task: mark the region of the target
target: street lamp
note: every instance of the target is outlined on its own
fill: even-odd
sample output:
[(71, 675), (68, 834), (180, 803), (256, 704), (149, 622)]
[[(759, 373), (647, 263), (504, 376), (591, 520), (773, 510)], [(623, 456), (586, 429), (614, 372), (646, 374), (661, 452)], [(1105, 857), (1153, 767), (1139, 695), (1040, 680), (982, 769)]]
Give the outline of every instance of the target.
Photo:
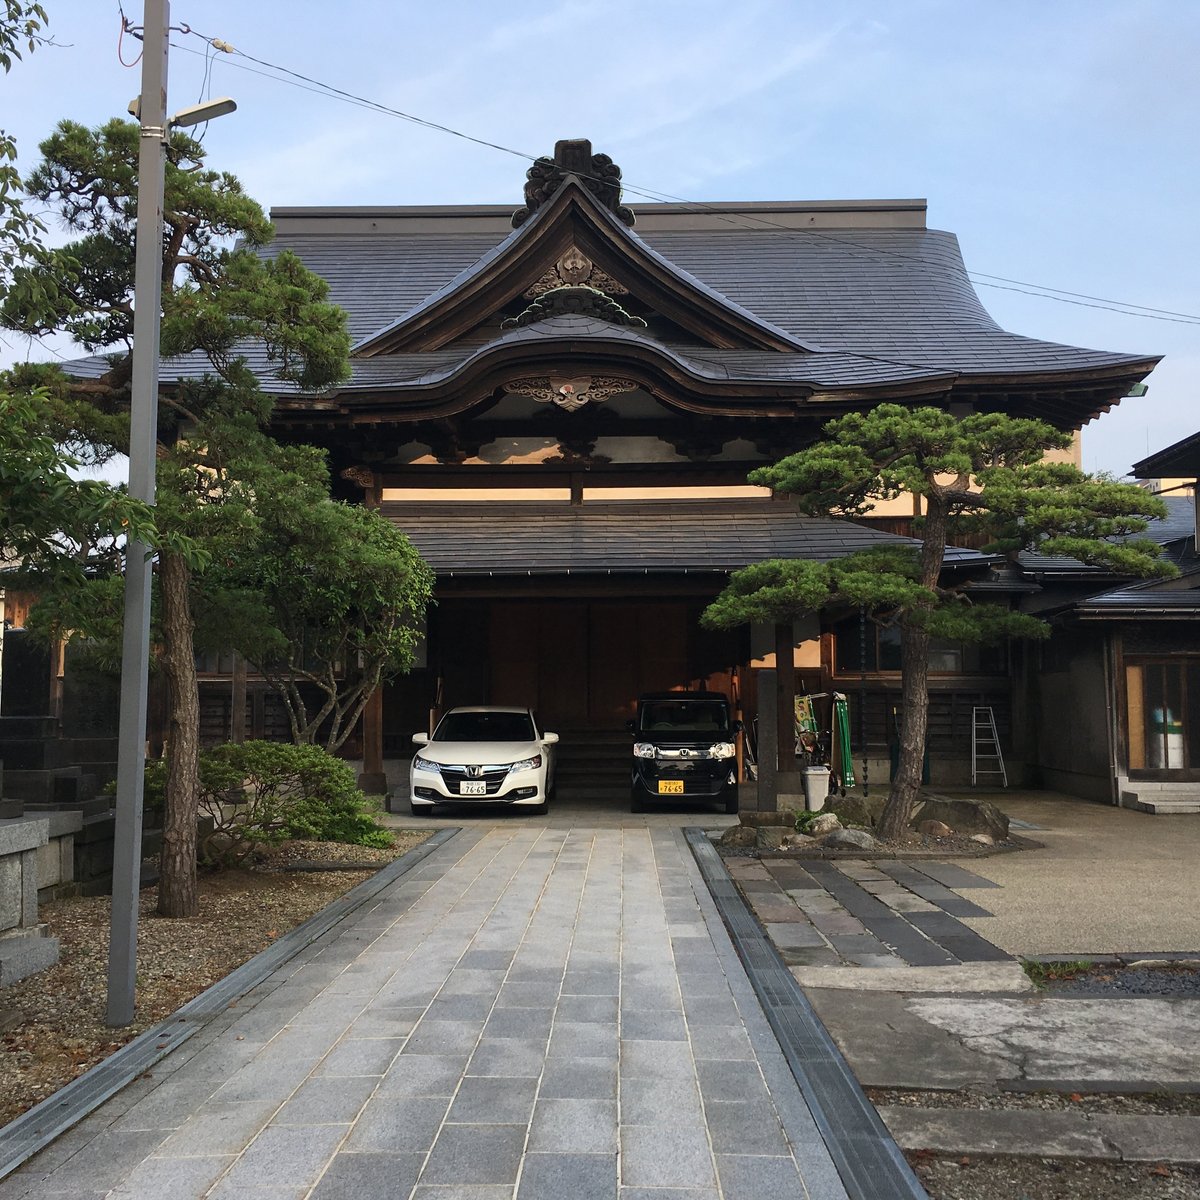
[[(223, 98), (186, 108), (169, 119), (166, 114), (169, 20), (169, 0), (145, 0), (140, 97), (129, 106), (140, 122), (128, 488), (132, 497), (154, 505), (155, 489), (165, 144), (172, 126), (189, 126), (236, 110), (234, 100)], [(140, 886), (143, 787), (149, 658), (151, 547), (132, 538), (127, 546), (120, 702), (115, 834), (106, 1021), (109, 1026), (126, 1026), (134, 1019), (138, 906)]]

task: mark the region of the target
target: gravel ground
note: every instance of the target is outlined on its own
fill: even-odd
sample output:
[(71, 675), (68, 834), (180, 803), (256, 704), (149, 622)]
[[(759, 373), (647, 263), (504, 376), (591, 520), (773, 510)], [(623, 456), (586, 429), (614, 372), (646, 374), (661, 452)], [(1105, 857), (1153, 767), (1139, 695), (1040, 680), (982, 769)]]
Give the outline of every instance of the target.
[[(293, 842), (277, 848), (252, 869), (202, 874), (199, 881), (200, 913), (195, 919), (178, 920), (156, 917), (157, 889), (148, 887), (141, 895), (138, 954), (137, 1015), (134, 1025), (115, 1031), (104, 1024), (110, 900), (106, 897), (65, 899), (41, 906), (41, 918), (62, 942), (59, 964), (0, 992), (0, 1100), (0, 1125), (7, 1122), (46, 1097), (271, 944), (277, 938), (374, 873), (353, 867), (390, 861), (427, 838), (428, 831), (398, 831), (393, 848), (380, 850), (331, 843)], [(312, 874), (278, 869), (297, 860), (342, 861), (345, 870)]]
[(1059, 995), (1108, 996), (1112, 997), (1131, 996), (1175, 997), (1200, 999), (1200, 969), (1193, 966), (1132, 965), (1128, 966), (1101, 964), (1065, 977), (1048, 977), (1038, 982), (1044, 991)]
[(1066, 1160), (964, 1158), (944, 1158), (915, 1154), (908, 1158), (933, 1200), (1197, 1200), (1200, 1196), (1200, 1169), (1162, 1166), (1104, 1164)]
[(1168, 1092), (1130, 1095), (1113, 1093), (1097, 1094), (1038, 1092), (909, 1091), (893, 1089), (867, 1089), (868, 1098), (877, 1106), (894, 1106), (936, 1109), (1069, 1111), (1085, 1114), (1108, 1113), (1123, 1115), (1151, 1115), (1200, 1116), (1200, 1095)]

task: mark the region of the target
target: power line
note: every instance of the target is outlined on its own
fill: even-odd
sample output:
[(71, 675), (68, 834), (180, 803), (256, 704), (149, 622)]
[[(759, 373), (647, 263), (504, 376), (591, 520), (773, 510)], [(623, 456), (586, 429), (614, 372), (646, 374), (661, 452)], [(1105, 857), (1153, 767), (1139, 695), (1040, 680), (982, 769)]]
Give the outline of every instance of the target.
[[(258, 70), (233, 61), (232, 66), (304, 90), (358, 106), (533, 163), (541, 157), (434, 122), (334, 86), (247, 53), (184, 25), (180, 30), (199, 38), (211, 47), (245, 59), (267, 70)], [(978, 286), (1009, 291), (1066, 304), (1178, 324), (1200, 325), (1200, 315), (1109, 299), (982, 272), (952, 265)], [(868, 245), (814, 230), (798, 229), (749, 213), (729, 214), (707, 204), (621, 180), (622, 190), (654, 201), (678, 203), (713, 216), (739, 228), (764, 227), (844, 246), (859, 254), (891, 257), (940, 269), (950, 265), (884, 247)], [(201, 55), (189, 46), (171, 42), (172, 46), (185, 52)], [(209, 48), (202, 55), (209, 60)]]

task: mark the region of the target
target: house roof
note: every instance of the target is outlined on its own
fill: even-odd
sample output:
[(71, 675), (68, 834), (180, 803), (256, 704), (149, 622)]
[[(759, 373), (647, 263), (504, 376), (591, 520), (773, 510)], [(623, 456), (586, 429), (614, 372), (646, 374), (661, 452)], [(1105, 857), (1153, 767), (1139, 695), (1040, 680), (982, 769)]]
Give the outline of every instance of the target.
[[(1165, 548), (1195, 534), (1195, 510), (1191, 498), (1172, 496), (1160, 496), (1167, 508), (1167, 517), (1149, 520), (1145, 532), (1133, 536), (1150, 540)], [(1025, 571), (1039, 575), (1102, 576), (1109, 574), (1105, 569), (1083, 563), (1073, 558), (1040, 554), (1033, 551), (1021, 551), (1018, 562)]]
[[(383, 502), (379, 511), (405, 532), (439, 577), (722, 573), (772, 558), (803, 558), (826, 563), (862, 550), (888, 545), (920, 545), (918, 541), (847, 521), (799, 516), (790, 506), (772, 500), (741, 500), (720, 502), (677, 501), (590, 503), (580, 506), (532, 502), (511, 504), (469, 503), (442, 505)], [(948, 568), (983, 567), (991, 560), (975, 551), (952, 548), (947, 551)]]
[(1177, 619), (1190, 616), (1200, 616), (1200, 566), (1194, 552), (1180, 557), (1181, 576), (1171, 580), (1156, 580), (1133, 583), (1092, 596), (1076, 605), (1074, 611), (1079, 618), (1085, 620), (1110, 619)]
[(1200, 432), (1189, 436), (1134, 464), (1131, 473), (1136, 479), (1154, 479), (1166, 477), (1179, 477), (1200, 479)]

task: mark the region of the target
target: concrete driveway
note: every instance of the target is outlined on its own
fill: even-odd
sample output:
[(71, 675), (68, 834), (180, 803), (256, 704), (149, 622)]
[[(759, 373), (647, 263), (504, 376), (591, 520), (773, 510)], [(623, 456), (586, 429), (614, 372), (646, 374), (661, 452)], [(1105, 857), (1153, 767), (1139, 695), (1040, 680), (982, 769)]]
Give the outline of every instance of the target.
[(991, 800), (1012, 817), (1039, 827), (1015, 831), (1042, 844), (1045, 848), (973, 861), (970, 869), (1002, 886), (988, 893), (988, 918), (965, 918), (965, 923), (990, 941), (1015, 955), (1063, 955), (1069, 957), (1108, 953), (1200, 952), (1200, 817), (1152, 815), (1086, 801), (1056, 793), (1013, 790), (989, 794), (971, 793), (972, 797)]

